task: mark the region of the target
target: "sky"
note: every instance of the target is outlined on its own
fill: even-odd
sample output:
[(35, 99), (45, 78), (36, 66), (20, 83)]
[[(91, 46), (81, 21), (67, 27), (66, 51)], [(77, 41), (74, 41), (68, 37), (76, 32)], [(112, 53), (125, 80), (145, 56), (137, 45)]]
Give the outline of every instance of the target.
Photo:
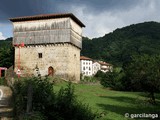
[(101, 37), (108, 33), (113, 32), (115, 29), (124, 27), (133, 24), (140, 23), (148, 21), (153, 21), (160, 22), (160, 10), (159, 12), (160, 4), (160, 0), (1, 0), (0, 5), (0, 39), (5, 39), (13, 36), (13, 28), (12, 24), (9, 20), (9, 18), (11, 18), (23, 16), (29, 16), (41, 14), (70, 13), (72, 13), (85, 24), (86, 28), (83, 28), (83, 36), (90, 38), (94, 38)]

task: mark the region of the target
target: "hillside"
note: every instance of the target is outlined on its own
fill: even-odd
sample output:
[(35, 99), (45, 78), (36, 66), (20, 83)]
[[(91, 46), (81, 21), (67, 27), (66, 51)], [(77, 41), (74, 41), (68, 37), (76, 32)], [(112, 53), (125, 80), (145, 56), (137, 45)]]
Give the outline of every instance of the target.
[(141, 23), (132, 25), (119, 29), (117, 29), (111, 33), (105, 35), (105, 36), (98, 38), (91, 39), (87, 38), (83, 38), (83, 48), (81, 54), (82, 55), (90, 57), (96, 59), (100, 59), (111, 63), (118, 66), (121, 66), (123, 63), (128, 61), (132, 55), (137, 54), (150, 54), (148, 55), (155, 54), (160, 54), (160, 23), (154, 22), (144, 22), (146, 23)]
[[(105, 36), (97, 38), (91, 39), (84, 37), (83, 38), (83, 47), (81, 53), (81, 55), (87, 56), (92, 58), (95, 59), (102, 60), (113, 64), (114, 65), (121, 66), (123, 63), (128, 61), (132, 55), (137, 54), (150, 54), (148, 55), (155, 54), (160, 54), (160, 23), (154, 22), (144, 22), (146, 23), (141, 23), (132, 25), (119, 29), (117, 29), (111, 33), (105, 35)], [(12, 38), (8, 38), (7, 40), (3, 41), (0, 40), (0, 49), (7, 47), (6, 49), (11, 47), (11, 42)], [(6, 59), (6, 55), (2, 57), (0, 54), (0, 58), (5, 58)], [(2, 63), (2, 61), (0, 65), (4, 65)], [(7, 55), (8, 58), (10, 56), (8, 55)], [(12, 53), (14, 52), (9, 51)]]
[(0, 67), (7, 67), (8, 68), (13, 65), (14, 61), (14, 48), (12, 46), (12, 38), (8, 38), (5, 40), (0, 40)]
[(12, 38), (8, 38), (5, 40), (0, 40), (0, 48), (7, 47), (9, 47), (10, 46), (12, 42)]

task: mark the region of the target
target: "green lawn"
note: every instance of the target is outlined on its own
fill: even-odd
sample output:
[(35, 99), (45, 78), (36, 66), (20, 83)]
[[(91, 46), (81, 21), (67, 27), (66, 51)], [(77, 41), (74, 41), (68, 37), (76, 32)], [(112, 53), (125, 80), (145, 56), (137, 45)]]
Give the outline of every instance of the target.
[[(100, 120), (127, 120), (130, 118), (125, 118), (124, 115), (126, 113), (132, 114), (149, 113), (159, 113), (159, 118), (160, 116), (160, 94), (156, 94), (157, 100), (156, 98), (157, 105), (154, 106), (150, 104), (147, 102), (147, 98), (144, 96), (146, 95), (145, 93), (137, 92), (124, 92), (109, 90), (104, 88), (100, 85), (95, 85), (77, 84), (73, 84), (75, 87), (75, 94), (77, 95), (78, 99), (84, 103), (89, 104), (93, 111), (97, 111), (97, 112), (102, 114), (103, 117), (100, 118)], [(59, 83), (54, 86), (55, 91), (59, 90), (62, 86), (65, 87), (66, 87), (67, 83)]]

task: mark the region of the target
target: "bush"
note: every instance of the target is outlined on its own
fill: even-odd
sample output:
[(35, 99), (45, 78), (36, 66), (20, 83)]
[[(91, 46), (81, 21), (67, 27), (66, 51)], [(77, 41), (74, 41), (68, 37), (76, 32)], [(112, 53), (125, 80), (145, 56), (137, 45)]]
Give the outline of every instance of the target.
[(81, 83), (96, 83), (98, 81), (95, 77), (91, 76), (84, 76), (82, 80), (81, 78)]
[[(56, 97), (56, 99), (54, 103), (54, 110), (53, 115), (58, 115), (59, 113), (58, 119), (56, 120), (59, 120), (61, 118), (63, 120), (93, 120), (96, 116), (96, 114), (92, 113), (92, 112), (88, 105), (84, 104), (83, 104), (79, 101), (77, 100), (75, 95), (74, 94), (74, 88), (71, 84), (70, 82), (67, 87), (68, 88), (62, 89), (64, 88), (61, 88)], [(59, 114), (60, 113), (62, 114)]]
[(105, 77), (104, 75), (100, 80), (101, 85), (103, 85), (105, 87), (110, 87), (114, 89), (116, 84), (116, 81), (118, 80), (115, 79), (117, 75), (115, 72), (109, 72), (105, 73)]
[(7, 85), (7, 83), (4, 77), (1, 77), (0, 80), (0, 85)]
[[(20, 115), (22, 119), (29, 120), (33, 119), (38, 120), (93, 120), (96, 116), (96, 114), (92, 112), (88, 105), (83, 104), (79, 101), (77, 99), (75, 95), (74, 94), (74, 88), (71, 84), (70, 82), (67, 87), (68, 88), (61, 88), (59, 92), (58, 93), (54, 93), (53, 87), (55, 87), (51, 83), (47, 78), (43, 79), (39, 78), (25, 78), (27, 79), (20, 80), (16, 82), (15, 82), (13, 90), (15, 102), (15, 110), (14, 108), (15, 114), (15, 119), (19, 119)], [(30, 113), (28, 114), (26, 111), (27, 107), (28, 95), (27, 97), (28, 92), (28, 88), (31, 84), (33, 91), (32, 108)]]
[(95, 77), (100, 79), (105, 77), (105, 73), (99, 70), (95, 75)]
[(53, 90), (53, 84), (50, 83), (47, 78), (43, 79), (43, 80), (39, 78), (24, 78), (26, 79), (21, 79), (18, 81), (16, 81), (13, 88), (14, 98), (15, 108), (14, 106), (15, 115), (18, 116), (25, 114), (27, 110), (28, 91), (28, 87), (31, 86), (32, 86), (33, 90), (32, 107), (32, 111), (37, 112), (39, 112), (45, 115), (48, 113), (47, 109), (48, 111), (47, 105), (48, 107), (51, 103), (53, 99), (54, 102), (54, 95), (55, 97)]
[(35, 112), (29, 115), (27, 115), (27, 114), (19, 117), (20, 120), (45, 120), (46, 119), (42, 114), (38, 112)]
[(128, 86), (129, 83), (126, 82), (129, 82), (125, 80), (125, 74), (122, 70), (118, 71), (120, 70), (117, 71), (115, 68), (111, 73), (111, 71), (104, 73), (98, 72), (96, 75), (100, 80), (101, 85), (105, 87), (108, 87), (115, 90), (126, 90)]

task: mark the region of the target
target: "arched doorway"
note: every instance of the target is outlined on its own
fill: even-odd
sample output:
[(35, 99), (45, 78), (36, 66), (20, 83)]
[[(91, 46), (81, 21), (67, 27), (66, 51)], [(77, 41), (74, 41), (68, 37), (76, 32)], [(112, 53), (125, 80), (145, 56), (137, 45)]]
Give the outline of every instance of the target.
[(53, 67), (50, 66), (48, 69), (48, 76), (53, 76), (54, 75), (54, 71)]

